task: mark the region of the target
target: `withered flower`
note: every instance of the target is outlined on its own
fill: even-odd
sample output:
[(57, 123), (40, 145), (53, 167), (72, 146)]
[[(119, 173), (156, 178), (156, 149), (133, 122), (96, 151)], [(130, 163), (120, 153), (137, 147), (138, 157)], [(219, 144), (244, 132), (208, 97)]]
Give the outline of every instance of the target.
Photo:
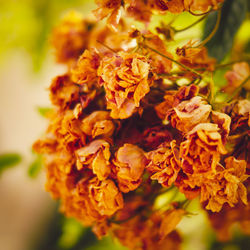
[(67, 74), (59, 76), (58, 76), (52, 80), (52, 82), (49, 89), (50, 91), (50, 99), (52, 103), (53, 104), (57, 106), (61, 109), (63, 110), (69, 107), (72, 107), (75, 103), (79, 101), (79, 87), (70, 80), (70, 76)]
[[(152, 61), (151, 64), (151, 66), (156, 74), (164, 74), (169, 73), (172, 68), (172, 61), (167, 59), (156, 53), (152, 51), (150, 51), (149, 54)], [(160, 37), (150, 33), (145, 35), (144, 34), (145, 40), (145, 44), (150, 47), (169, 57), (169, 58), (173, 58), (173, 57), (170, 52), (168, 52), (167, 48), (164, 43), (163, 40), (160, 39)]]
[(168, 111), (177, 106), (177, 105), (183, 101), (189, 100), (196, 96), (197, 95), (199, 91), (199, 87), (193, 84), (189, 85), (191, 86), (183, 86), (177, 91), (166, 91), (164, 98), (164, 101), (154, 107), (159, 118), (163, 120), (164, 120), (166, 116)]
[(178, 175), (180, 168), (180, 164), (178, 148), (176, 146), (176, 141), (172, 140), (171, 143), (162, 144), (155, 150), (151, 151), (146, 154), (146, 156), (149, 161), (146, 167), (147, 170), (152, 174), (151, 179), (154, 180), (158, 180), (159, 183), (166, 187), (168, 187), (172, 185), (175, 181)]
[[(227, 85), (222, 89), (226, 92), (230, 94), (232, 94), (236, 89), (243, 81), (249, 77), (250, 73), (250, 69), (249, 64), (245, 62), (240, 62), (242, 63), (237, 63), (233, 65), (233, 67), (232, 71), (228, 71), (225, 75), (226, 81), (227, 79)], [(248, 90), (249, 92), (250, 88), (250, 79), (245, 85), (244, 83), (244, 88)]]
[(184, 5), (186, 10), (191, 10), (193, 12), (197, 12), (195, 11), (201, 12), (205, 12), (209, 10), (210, 8), (213, 9), (218, 9), (220, 3), (221, 3), (225, 0), (201, 0), (203, 1), (197, 0), (184, 0)]
[(87, 49), (88, 37), (89, 32), (87, 28), (88, 24), (83, 18), (81, 14), (76, 12), (71, 12), (65, 16), (60, 24), (54, 29), (52, 37), (51, 42), (55, 50), (56, 58), (58, 62), (63, 63), (71, 63), (77, 59), (79, 55), (83, 52), (86, 47)]
[(94, 138), (98, 136), (108, 137), (112, 136), (113, 133), (115, 129), (115, 125), (110, 116), (109, 112), (107, 111), (95, 111), (88, 116), (83, 119), (81, 123), (81, 130), (86, 134), (93, 137)]
[(236, 204), (241, 200), (245, 204), (247, 204), (247, 191), (245, 187), (242, 182), (246, 180), (248, 176), (245, 174), (246, 170), (246, 161), (242, 160), (237, 160), (233, 157), (229, 157), (225, 159), (225, 168), (219, 166), (216, 173), (210, 173), (206, 174), (202, 181), (201, 186), (201, 202), (208, 201), (206, 208), (214, 212), (220, 211), (224, 203), (228, 203), (232, 208)]
[(212, 111), (212, 118), (213, 122), (217, 124), (221, 131), (220, 132), (220, 133), (222, 136), (223, 143), (227, 142), (226, 141), (226, 139), (230, 132), (231, 118), (227, 114), (215, 111)]
[(112, 29), (116, 30), (116, 29), (118, 25), (121, 17), (121, 7), (122, 1), (120, 0), (95, 0), (95, 1), (98, 6), (99, 7), (95, 10), (93, 12), (97, 19), (101, 20), (102, 19), (108, 16), (109, 16), (107, 22), (110, 26)]
[(101, 215), (105, 215), (110, 216), (120, 209), (123, 208), (123, 199), (122, 194), (121, 194), (113, 181), (109, 179), (101, 181), (98, 178), (94, 178), (89, 181), (88, 187), (89, 193), (89, 197), (90, 201), (95, 208)]
[(77, 163), (77, 169), (80, 170), (84, 168), (88, 168), (92, 169), (93, 173), (96, 174), (99, 180), (105, 180), (109, 175), (111, 171), (111, 168), (109, 160), (110, 158), (110, 153), (109, 149), (110, 147), (109, 143), (103, 140), (94, 140), (88, 145), (76, 151)]
[[(177, 48), (176, 53), (177, 54), (179, 58), (179, 62), (191, 68), (197, 69), (198, 71), (202, 71), (206, 70), (209, 71), (213, 71), (216, 61), (214, 58), (210, 58), (208, 55), (207, 49), (204, 47), (195, 47), (195, 42), (189, 41), (188, 43), (181, 48)], [(187, 77), (193, 77), (193, 73), (188, 72), (184, 75)]]
[(171, 110), (167, 112), (167, 114), (166, 119), (170, 120), (172, 126), (184, 133), (187, 133), (193, 129), (196, 125), (200, 123), (204, 123), (208, 122), (210, 113), (212, 109), (212, 107), (204, 100), (199, 96), (197, 96), (187, 101), (184, 101), (180, 103), (175, 107)]
[(194, 129), (187, 134), (187, 139), (181, 143), (180, 147), (180, 151), (181, 167), (185, 173), (189, 174), (206, 172), (211, 170), (215, 171), (216, 167), (220, 160), (220, 154), (226, 154), (227, 152), (222, 142), (222, 138), (218, 131), (219, 131), (218, 124), (206, 123), (200, 123), (194, 127)]
[(124, 146), (118, 149), (116, 153), (116, 157), (113, 162), (116, 167), (117, 177), (119, 188), (122, 192), (126, 193), (130, 191), (135, 190), (141, 183), (142, 179), (142, 175), (144, 171), (146, 163), (146, 159), (143, 150), (136, 146), (131, 144), (124, 144)]
[(99, 66), (99, 62), (100, 60), (99, 56), (96, 52), (87, 50), (85, 50), (83, 54), (78, 59), (76, 67), (72, 70), (72, 80), (78, 84), (83, 85), (81, 84), (86, 84), (87, 86), (91, 88), (91, 86), (95, 83), (93, 82), (97, 82), (97, 70)]
[(101, 82), (104, 86), (106, 93), (107, 105), (107, 109), (111, 109), (111, 117), (117, 119), (123, 119), (127, 118), (132, 115), (136, 108), (140, 107), (140, 100), (148, 93), (150, 89), (149, 84), (149, 78), (148, 80), (150, 66), (148, 62), (147, 63), (147, 58), (138, 54), (134, 53), (119, 52), (118, 54), (112, 57), (107, 57), (102, 60), (100, 66), (98, 70), (98, 74), (101, 78)]

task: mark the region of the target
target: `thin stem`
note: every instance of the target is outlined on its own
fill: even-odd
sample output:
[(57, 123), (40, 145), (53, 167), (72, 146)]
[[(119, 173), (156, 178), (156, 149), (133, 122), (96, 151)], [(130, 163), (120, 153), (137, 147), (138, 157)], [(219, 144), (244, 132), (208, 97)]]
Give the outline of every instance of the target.
[(116, 51), (111, 48), (107, 45), (98, 40), (96, 41), (101, 44), (103, 46), (115, 53), (118, 53)]
[(199, 19), (190, 25), (182, 29), (177, 30), (179, 29), (176, 30), (175, 28), (174, 30), (176, 33), (185, 31), (189, 29), (190, 28), (191, 28), (203, 20), (207, 17), (207, 14), (203, 16)]
[(211, 81), (209, 81), (210, 91), (209, 98), (208, 96), (209, 102), (209, 103), (213, 103), (214, 99), (214, 83), (212, 73), (211, 74)]
[(250, 59), (244, 59), (246, 60), (242, 59), (240, 60), (233, 61), (225, 64), (216, 65), (215, 68), (216, 69), (222, 68), (225, 67), (230, 66), (236, 63), (245, 62), (250, 62)]
[(156, 53), (169, 60), (180, 66), (190, 72), (194, 74), (195, 74), (201, 81), (202, 77), (199, 73), (183, 64), (173, 59), (172, 58), (165, 55), (153, 48), (149, 46), (144, 44), (144, 47), (146, 47)]
[(228, 103), (231, 102), (233, 99), (238, 93), (242, 88), (250, 79), (250, 74), (236, 89), (232, 95), (229, 99), (224, 102)]
[(218, 12), (216, 23), (214, 28), (207, 38), (204, 40), (197, 46), (195, 47), (201, 47), (205, 45), (206, 43), (210, 41), (217, 31), (220, 23), (221, 17), (221, 9), (219, 9)]

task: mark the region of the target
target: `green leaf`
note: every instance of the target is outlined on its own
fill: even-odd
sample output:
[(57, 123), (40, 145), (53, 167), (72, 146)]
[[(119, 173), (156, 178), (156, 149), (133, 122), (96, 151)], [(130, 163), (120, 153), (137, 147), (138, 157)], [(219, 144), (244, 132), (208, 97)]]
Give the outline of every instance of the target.
[(42, 168), (42, 159), (41, 155), (38, 155), (36, 159), (31, 163), (28, 169), (28, 175), (32, 178), (38, 177), (37, 176), (40, 172)]
[(16, 165), (21, 162), (22, 157), (20, 157), (22, 156), (16, 153), (7, 153), (5, 154), (1, 154), (0, 157), (0, 174), (5, 170)]
[[(226, 0), (222, 8), (222, 12), (221, 19), (218, 30), (210, 41), (206, 45), (209, 55), (216, 58), (219, 62), (223, 60), (227, 53), (231, 50), (233, 43), (234, 37), (240, 26), (245, 18), (246, 13), (247, 9), (247, 0)], [(205, 26), (203, 36), (204, 40), (212, 31), (215, 25), (217, 18), (217, 12), (213, 12), (207, 18)]]
[(48, 107), (37, 107), (37, 109), (40, 115), (44, 117), (48, 117), (47, 116), (52, 110), (52, 108)]
[(65, 218), (63, 222), (62, 229), (62, 234), (60, 238), (59, 237), (58, 245), (63, 249), (71, 249), (75, 246), (86, 230), (86, 228), (81, 224), (74, 219), (72, 218)]

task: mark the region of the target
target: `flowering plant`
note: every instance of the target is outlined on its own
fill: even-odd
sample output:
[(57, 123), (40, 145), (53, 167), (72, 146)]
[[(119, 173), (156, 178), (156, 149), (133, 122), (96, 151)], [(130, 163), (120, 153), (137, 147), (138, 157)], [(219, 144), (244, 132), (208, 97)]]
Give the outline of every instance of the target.
[[(61, 211), (66, 215), (77, 219), (85, 225), (91, 226), (99, 239), (109, 233), (120, 240), (122, 244), (132, 249), (180, 249), (181, 239), (176, 227), (183, 217), (192, 214), (187, 209), (192, 200), (199, 197), (201, 206), (207, 213), (220, 239), (225, 240), (230, 238), (229, 229), (234, 222), (239, 222), (245, 232), (249, 234), (249, 206), (247, 200), (249, 185), (248, 177), (249, 157), (247, 150), (249, 146), (250, 105), (249, 96), (250, 83), (248, 59), (242, 58), (226, 64), (219, 64), (215, 58), (209, 56), (207, 45), (214, 36), (221, 23), (223, 11), (230, 4), (221, 0), (174, 0), (170, 1), (96, 0), (98, 8), (93, 12), (99, 21), (107, 16), (107, 25), (83, 18), (80, 14), (73, 12), (66, 16), (53, 32), (52, 40), (57, 61), (67, 65), (67, 72), (63, 75), (54, 78), (50, 87), (50, 97), (54, 108), (48, 115), (49, 125), (44, 137), (34, 143), (34, 150), (43, 155), (46, 167), (47, 179), (46, 188), (54, 198), (61, 200)], [(217, 13), (217, 20), (213, 29), (203, 41), (190, 41), (181, 45), (174, 39), (177, 34), (193, 26), (213, 13)], [(178, 14), (187, 12), (201, 17), (193, 24), (181, 30), (174, 28), (174, 19), (171, 23), (158, 25), (154, 31), (149, 28), (152, 14), (166, 15), (170, 13)], [(216, 93), (213, 77), (216, 71), (225, 67), (231, 68), (226, 74), (227, 84)], [(174, 192), (183, 194), (181, 200), (173, 198), (168, 200), (161, 205), (157, 202), (163, 193)], [(143, 29), (139, 29), (129, 23), (129, 16), (145, 25)], [(227, 93), (226, 98), (220, 102), (220, 91)], [(225, 223), (218, 223), (222, 216)]]

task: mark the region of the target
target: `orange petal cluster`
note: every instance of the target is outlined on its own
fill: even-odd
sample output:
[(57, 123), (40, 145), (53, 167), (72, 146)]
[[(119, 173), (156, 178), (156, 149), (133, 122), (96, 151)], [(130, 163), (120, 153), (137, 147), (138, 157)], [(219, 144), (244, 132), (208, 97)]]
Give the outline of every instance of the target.
[[(66, 215), (75, 218), (84, 224), (91, 226), (97, 237), (101, 238), (109, 233), (130, 249), (180, 249), (181, 238), (176, 228), (183, 217), (189, 213), (185, 210), (191, 200), (199, 196), (202, 208), (208, 211), (213, 226), (221, 235), (226, 233), (233, 222), (240, 221), (243, 228), (249, 225), (247, 196), (249, 156), (247, 150), (249, 146), (250, 104), (248, 97), (248, 82), (242, 84), (249, 74), (249, 66), (246, 62), (237, 64), (226, 75), (228, 82), (224, 89), (229, 94), (231, 86), (236, 91), (229, 103), (217, 103), (213, 95), (212, 81), (207, 76), (216, 70), (215, 59), (209, 57), (205, 47), (196, 45), (191, 41), (182, 47), (175, 43), (176, 55), (169, 52), (168, 37), (156, 28), (156, 33), (152, 31), (148, 25), (152, 14), (179, 13), (186, 11), (197, 15), (220, 8), (221, 0), (174, 0), (170, 1), (96, 0), (98, 7), (94, 12), (99, 20), (108, 17), (109, 28), (85, 20), (77, 14), (69, 14), (54, 31), (52, 40), (55, 48), (57, 61), (67, 64), (66, 73), (54, 78), (49, 88), (52, 110), (48, 115), (49, 125), (44, 135), (34, 143), (33, 147), (36, 152), (43, 155), (46, 172), (46, 190), (50, 192), (54, 198), (61, 200), (61, 211)], [(121, 12), (147, 24), (142, 32), (132, 27), (127, 20), (121, 17)], [(180, 192), (184, 194), (175, 196), (172, 201), (165, 201), (161, 207), (158, 197), (165, 192)], [(228, 222), (223, 227), (215, 223), (217, 213), (226, 215)], [(174, 29), (169, 23), (173, 45), (175, 37)]]

